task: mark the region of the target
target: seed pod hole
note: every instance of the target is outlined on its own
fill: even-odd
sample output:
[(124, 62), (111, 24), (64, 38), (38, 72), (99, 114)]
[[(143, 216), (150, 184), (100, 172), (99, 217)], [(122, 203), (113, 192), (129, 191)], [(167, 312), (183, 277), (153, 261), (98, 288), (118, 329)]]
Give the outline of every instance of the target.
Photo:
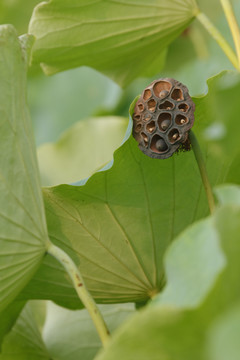
[(179, 140), (180, 139), (180, 135), (178, 130), (177, 129), (173, 129), (169, 132), (168, 137), (171, 144), (172, 142), (172, 144)]
[(156, 108), (156, 101), (154, 99), (150, 99), (152, 100), (149, 100), (147, 104), (148, 108), (149, 111), (154, 112)]
[(143, 139), (145, 147), (146, 146), (148, 145), (148, 136), (143, 132), (141, 132), (141, 135)]
[(138, 106), (139, 111), (142, 112), (144, 109), (144, 105), (141, 103), (139, 103)]
[(164, 139), (158, 135), (157, 134), (153, 136), (150, 147), (152, 151), (156, 152), (157, 153), (161, 153), (167, 151), (168, 147)]
[(182, 90), (178, 88), (175, 88), (172, 93), (171, 96), (173, 100), (180, 101), (184, 100), (184, 98)]
[(172, 87), (171, 83), (167, 81), (159, 81), (154, 84), (153, 89), (155, 96), (161, 99), (165, 98), (169, 93)]
[(175, 119), (176, 124), (179, 125), (183, 125), (188, 123), (188, 118), (185, 116), (181, 114), (178, 114)]
[(160, 130), (162, 131), (166, 131), (170, 126), (172, 121), (171, 122), (172, 118), (171, 120), (171, 114), (169, 113), (161, 113), (158, 118), (158, 125)]
[(142, 127), (142, 125), (141, 124), (137, 124), (134, 129), (136, 133), (137, 132), (138, 134), (138, 131), (139, 133)]
[(165, 101), (165, 102), (159, 105), (159, 109), (170, 110), (172, 110), (174, 108), (174, 104), (168, 101)]
[(149, 133), (153, 133), (155, 129), (156, 128), (155, 123), (156, 122), (152, 121), (146, 125), (146, 129)]
[(147, 89), (144, 91), (143, 98), (145, 101), (149, 99), (152, 95), (152, 94), (150, 89)]
[(134, 114), (133, 119), (133, 120), (138, 121), (141, 119), (140, 115), (136, 114)]
[(178, 109), (183, 112), (187, 112), (189, 108), (189, 106), (185, 103), (180, 104), (178, 105)]

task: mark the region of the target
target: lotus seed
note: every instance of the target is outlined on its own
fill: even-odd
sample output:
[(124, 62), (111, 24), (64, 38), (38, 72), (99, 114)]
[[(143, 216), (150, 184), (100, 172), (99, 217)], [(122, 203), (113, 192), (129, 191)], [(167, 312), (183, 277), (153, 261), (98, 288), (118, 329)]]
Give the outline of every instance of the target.
[(156, 143), (156, 149), (159, 151), (165, 151), (167, 148), (167, 146), (164, 140), (162, 139), (158, 139)]
[(164, 131), (168, 128), (170, 124), (170, 120), (166, 120), (168, 119), (164, 120), (163, 120), (161, 124), (161, 129)]

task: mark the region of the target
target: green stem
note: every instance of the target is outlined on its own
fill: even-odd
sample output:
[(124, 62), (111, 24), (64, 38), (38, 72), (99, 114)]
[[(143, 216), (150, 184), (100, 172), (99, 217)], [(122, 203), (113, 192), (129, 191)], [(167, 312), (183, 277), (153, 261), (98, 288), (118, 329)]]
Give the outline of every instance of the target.
[(70, 257), (62, 250), (50, 242), (47, 252), (54, 257), (63, 265), (70, 277), (73, 283), (75, 289), (80, 299), (88, 311), (95, 325), (97, 331), (102, 342), (104, 347), (108, 341), (109, 337), (109, 332), (106, 325), (104, 320), (95, 302), (86, 287), (83, 279), (77, 267)]
[(209, 33), (216, 41), (222, 49), (233, 65), (238, 71), (240, 68), (238, 62), (238, 60), (234, 52), (222, 35), (220, 33), (217, 28), (213, 25), (207, 16), (203, 13), (199, 12), (196, 17)]
[(214, 211), (215, 207), (215, 203), (213, 194), (211, 186), (209, 181), (205, 164), (201, 149), (197, 139), (195, 135), (192, 130), (189, 133), (189, 137), (195, 157), (201, 176), (202, 180), (205, 190), (209, 206), (210, 211), (211, 215)]
[(240, 68), (240, 30), (234, 13), (230, 0), (220, 0), (225, 14), (227, 20), (231, 31), (235, 46), (238, 59), (238, 64)]

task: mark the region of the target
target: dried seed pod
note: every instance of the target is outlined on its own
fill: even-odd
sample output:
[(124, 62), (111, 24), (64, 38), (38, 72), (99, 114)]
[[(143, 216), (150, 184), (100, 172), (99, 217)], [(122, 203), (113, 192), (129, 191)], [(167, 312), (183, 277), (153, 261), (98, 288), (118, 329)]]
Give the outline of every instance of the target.
[(165, 159), (169, 157), (180, 148), (188, 150), (190, 147), (188, 137), (188, 132), (193, 125), (195, 105), (189, 95), (187, 87), (175, 80), (170, 78), (163, 78), (152, 82), (142, 93), (134, 108), (133, 120), (134, 124), (133, 129), (133, 135), (139, 145), (139, 148), (147, 155), (153, 158)]

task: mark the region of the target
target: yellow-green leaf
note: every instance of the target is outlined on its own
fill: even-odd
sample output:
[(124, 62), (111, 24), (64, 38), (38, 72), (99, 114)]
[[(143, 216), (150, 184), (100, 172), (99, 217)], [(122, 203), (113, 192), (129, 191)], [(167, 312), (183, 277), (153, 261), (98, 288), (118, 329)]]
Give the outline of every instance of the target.
[(38, 267), (43, 257), (48, 239), (43, 203), (36, 157), (36, 153), (29, 114), (26, 104), (26, 77), (28, 62), (28, 58), (33, 39), (27, 35), (18, 39), (15, 29), (10, 25), (2, 25), (0, 29), (0, 155), (0, 260), (0, 312), (7, 306), (29, 281)]

